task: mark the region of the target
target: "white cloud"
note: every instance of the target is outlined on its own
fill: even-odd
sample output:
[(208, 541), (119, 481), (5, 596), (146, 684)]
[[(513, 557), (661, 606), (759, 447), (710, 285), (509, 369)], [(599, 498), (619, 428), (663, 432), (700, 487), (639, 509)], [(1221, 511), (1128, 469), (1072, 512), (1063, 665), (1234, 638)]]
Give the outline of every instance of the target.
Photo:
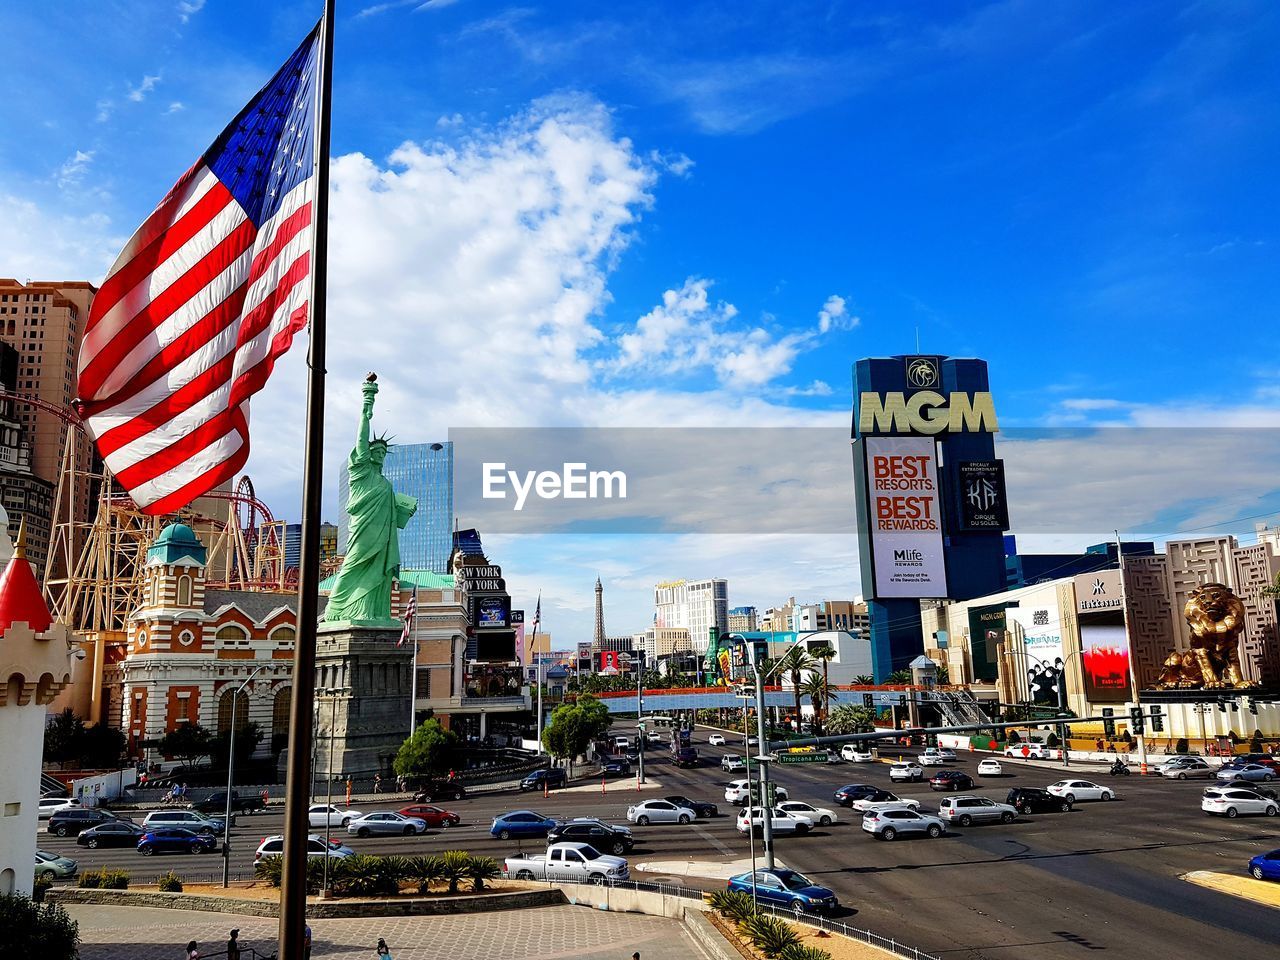
[(846, 300), (840, 296), (831, 295), (818, 312), (819, 326), (819, 333), (826, 333), (833, 329), (848, 330), (860, 324), (860, 318), (848, 312)]
[(441, 129), (449, 129), (461, 127), (464, 122), (463, 116), (459, 113), (455, 113), (447, 116), (443, 115), (438, 118), (436, 122), (436, 126)]
[(62, 164), (56, 175), (56, 182), (60, 190), (79, 185), (94, 157), (94, 151), (83, 151), (77, 150), (74, 155)]
[(166, 115), (171, 115), (185, 110), (185, 105), (179, 101), (172, 101), (169, 105), (165, 112)]
[(28, 200), (0, 193), (0, 264), (4, 264), (4, 273), (12, 277), (42, 279), (87, 278), (98, 283), (125, 241), (124, 237), (112, 236), (109, 219), (100, 214), (78, 217), (58, 215)]
[(206, 4), (206, 0), (181, 0), (177, 5), (180, 22), (187, 23), (196, 14), (200, 12)]
[(130, 101), (137, 102), (142, 102), (145, 98), (155, 87), (161, 78), (159, 75), (144, 75), (140, 84), (136, 87), (130, 86), (129, 91), (127, 96)]
[(108, 99), (101, 99), (95, 105), (96, 113), (95, 118), (95, 122), (104, 123), (109, 119), (114, 109), (114, 102)]

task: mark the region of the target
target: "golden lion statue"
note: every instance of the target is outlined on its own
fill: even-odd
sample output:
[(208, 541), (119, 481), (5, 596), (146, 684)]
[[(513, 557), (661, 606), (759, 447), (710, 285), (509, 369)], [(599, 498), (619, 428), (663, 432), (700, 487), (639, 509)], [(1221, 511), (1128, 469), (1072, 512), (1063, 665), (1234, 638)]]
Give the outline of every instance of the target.
[(1242, 602), (1225, 584), (1209, 583), (1199, 587), (1190, 594), (1184, 607), (1184, 616), (1191, 630), (1192, 638), (1190, 649), (1186, 653), (1172, 652), (1166, 659), (1156, 685), (1158, 689), (1181, 688), (1219, 689), (1252, 686), (1244, 681), (1241, 673), (1239, 655), (1239, 636), (1243, 632), (1246, 612)]

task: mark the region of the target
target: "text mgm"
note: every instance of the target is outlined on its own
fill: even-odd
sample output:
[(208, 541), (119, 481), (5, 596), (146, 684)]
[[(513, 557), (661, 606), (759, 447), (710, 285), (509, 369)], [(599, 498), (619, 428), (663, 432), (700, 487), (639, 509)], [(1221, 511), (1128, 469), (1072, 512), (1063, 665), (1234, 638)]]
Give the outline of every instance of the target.
[(507, 469), (506, 462), (484, 462), (482, 466), (482, 498), (487, 499), (508, 499), (508, 484), (514, 494), (513, 510), (522, 511), (530, 493), (543, 500), (566, 499), (627, 499), (627, 478), (625, 472), (588, 470), (585, 462), (563, 463), (560, 472), (551, 470), (519, 472)]

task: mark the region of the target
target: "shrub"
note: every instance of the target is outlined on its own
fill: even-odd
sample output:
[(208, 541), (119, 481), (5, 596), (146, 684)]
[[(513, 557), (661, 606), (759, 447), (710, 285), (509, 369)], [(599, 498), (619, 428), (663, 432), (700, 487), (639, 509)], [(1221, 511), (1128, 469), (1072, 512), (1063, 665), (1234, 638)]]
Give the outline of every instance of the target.
[(739, 928), (766, 957), (775, 958), (779, 957), (782, 951), (791, 945), (798, 945), (798, 935), (788, 923), (771, 916), (763, 914), (750, 917), (739, 924)]
[(1184, 754), (1188, 753), (1189, 747), (1187, 738), (1184, 737), (1177, 739), (1174, 753), (1179, 754)]
[(45, 892), (53, 886), (52, 880), (43, 876), (35, 879), (34, 883), (32, 899), (37, 902), (42, 902), (44, 899)]
[[(280, 887), (282, 880), (282, 856), (275, 855), (262, 858), (254, 867), (255, 878), (265, 880), (273, 887)], [(308, 857), (306, 871), (306, 887), (308, 895), (319, 893), (323, 882), (324, 868), (324, 857)], [(331, 882), (336, 874), (340, 861), (336, 858), (331, 858), (329, 862)]]
[(157, 885), (160, 892), (167, 892), (182, 893), (184, 888), (182, 879), (173, 871), (171, 870), (157, 878)]
[(496, 859), (490, 856), (472, 856), (467, 867), (466, 874), (473, 882), (473, 890), (479, 892), (485, 889), (484, 885), (486, 881), (495, 879), (501, 876), (501, 869)]
[(0, 896), (0, 957), (40, 958), (40, 960), (77, 960), (79, 940), (78, 925), (57, 903), (41, 904), (23, 896)]
[(732, 923), (739, 924), (755, 913), (751, 896), (745, 892), (737, 891), (720, 890), (711, 894), (710, 903), (713, 910), (719, 913)]
[(262, 857), (254, 866), (254, 872), (255, 878), (265, 880), (273, 887), (280, 887), (282, 880), (282, 857), (278, 855)]
[(378, 858), (379, 862), (379, 868), (376, 872), (377, 878), (377, 892), (385, 894), (398, 894), (401, 881), (409, 877), (409, 858), (397, 854)]
[(785, 948), (778, 954), (778, 960), (832, 960), (832, 955), (824, 950), (810, 946), (796, 943)]
[(340, 860), (335, 864), (331, 864), (330, 871), (331, 884), (338, 893), (353, 896), (369, 896), (378, 893), (383, 881), (383, 870), (380, 857), (365, 855), (355, 855)]
[(441, 857), (442, 871), (441, 879), (447, 881), (449, 895), (457, 894), (460, 881), (467, 877), (471, 859), (470, 855), (464, 851), (454, 850), (444, 851)]
[(417, 884), (417, 893), (422, 894), (427, 894), (432, 883), (438, 882), (443, 879), (444, 869), (441, 856), (417, 856), (408, 859), (405, 879), (411, 880)]
[(1060, 741), (1058, 737), (1055, 733), (1050, 732), (1045, 739), (1045, 745), (1048, 747), (1056, 747), (1060, 745)]
[(1015, 729), (1009, 729), (1007, 732), (1007, 742), (1011, 745), (1017, 744), (1021, 742), (1021, 737)]
[(101, 869), (94, 871), (86, 871), (79, 876), (79, 887), (93, 889), (128, 889), (130, 877), (128, 871)]

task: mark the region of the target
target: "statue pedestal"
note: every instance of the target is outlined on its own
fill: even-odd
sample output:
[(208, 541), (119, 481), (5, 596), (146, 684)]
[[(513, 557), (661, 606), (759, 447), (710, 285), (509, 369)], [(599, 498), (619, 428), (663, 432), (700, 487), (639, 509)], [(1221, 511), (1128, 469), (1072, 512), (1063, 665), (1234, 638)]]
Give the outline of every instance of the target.
[[(378, 772), (386, 779), (393, 776), (391, 765), (398, 750), (411, 731), (411, 674), (413, 658), (413, 645), (396, 646), (402, 634), (402, 624), (392, 619), (379, 623), (320, 623), (318, 628), (316, 658), (316, 701), (317, 713), (314, 774), (318, 795), (324, 795), (321, 786), (331, 774), (337, 779), (368, 779)], [(332, 767), (330, 755), (332, 729)]]

